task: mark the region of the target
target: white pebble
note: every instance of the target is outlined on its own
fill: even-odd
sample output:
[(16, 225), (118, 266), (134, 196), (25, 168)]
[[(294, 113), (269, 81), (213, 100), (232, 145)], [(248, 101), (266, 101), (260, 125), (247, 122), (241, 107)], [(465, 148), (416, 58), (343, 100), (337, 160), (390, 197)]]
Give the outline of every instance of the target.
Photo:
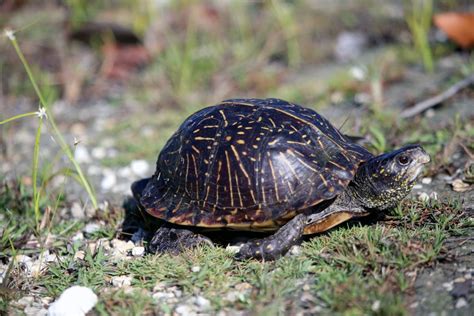
[(91, 162), (91, 158), (87, 149), (84, 145), (78, 144), (75, 149), (74, 153), (74, 157), (77, 162), (80, 163), (89, 163)]
[(84, 208), (80, 203), (76, 202), (75, 201), (72, 205), (70, 210), (71, 214), (74, 219), (83, 219), (85, 216), (85, 212)]
[(377, 301), (374, 301), (371, 307), (372, 311), (375, 312), (379, 311), (380, 309), (381, 304), (380, 300), (375, 300)]
[(191, 271), (196, 273), (200, 271), (201, 269), (201, 267), (199, 266), (193, 266), (191, 269)]
[(152, 298), (157, 301), (163, 301), (175, 298), (175, 295), (173, 293), (169, 292), (157, 292), (152, 295)]
[(102, 171), (102, 168), (98, 166), (94, 165), (90, 165), (88, 168), (88, 174), (92, 176), (94, 176), (101, 175)]
[(128, 252), (128, 251), (133, 249), (135, 246), (132, 241), (128, 241), (128, 242), (121, 240), (117, 239), (113, 239), (111, 242), (113, 249), (123, 254)]
[(132, 248), (132, 254), (134, 257), (138, 257), (143, 256), (144, 252), (145, 252), (145, 248), (140, 246), (139, 246)]
[(461, 297), (461, 298), (458, 299), (455, 306), (458, 309), (460, 309), (464, 307), (468, 306), (468, 304), (466, 300), (467, 299), (465, 299)]
[(418, 195), (418, 200), (422, 202), (428, 202), (430, 198), (428, 194), (425, 192), (423, 192)]
[(413, 187), (413, 189), (421, 189), (424, 187), (420, 184), (415, 184)]
[(101, 187), (102, 189), (107, 191), (111, 189), (116, 185), (117, 179), (116, 175), (115, 174), (112, 170), (108, 169), (105, 169), (104, 172), (104, 176), (101, 182)]
[(73, 243), (74, 242), (76, 241), (80, 241), (84, 239), (84, 234), (81, 232), (76, 233), (72, 238)]
[(88, 234), (92, 234), (100, 229), (102, 227), (97, 223), (89, 223), (83, 228), (83, 232), (87, 233)]
[(242, 246), (238, 246), (230, 245), (226, 247), (226, 251), (230, 252), (235, 254), (239, 252)]
[(143, 160), (135, 160), (131, 162), (130, 167), (133, 173), (136, 175), (141, 177), (146, 176), (147, 173), (149, 169), (149, 165), (147, 161)]
[(105, 158), (106, 154), (106, 152), (105, 148), (101, 147), (95, 147), (97, 148), (93, 148), (91, 153), (93, 157), (97, 159), (101, 159)]
[(438, 200), (438, 196), (437, 192), (431, 192), (429, 196), (430, 199), (434, 200)]
[(112, 285), (115, 287), (127, 287), (131, 285), (131, 280), (133, 279), (129, 276), (115, 276), (113, 277), (112, 278)]
[(127, 167), (120, 168), (117, 173), (120, 177), (127, 178), (131, 176), (132, 174), (132, 170), (131, 168), (127, 166)]
[(432, 180), (432, 178), (428, 177), (424, 177), (426, 178), (422, 178), (421, 182), (424, 184), (431, 184)]
[(197, 296), (195, 300), (195, 304), (199, 307), (204, 310), (209, 309), (211, 305), (209, 300), (205, 298), (202, 296)]
[(97, 303), (98, 299), (97, 295), (89, 288), (81, 286), (72, 286), (64, 291), (56, 301), (49, 307), (48, 311), (48, 315), (53, 316), (82, 316), (89, 312), (95, 305)]
[(302, 251), (301, 250), (301, 246), (297, 245), (295, 245), (290, 248), (289, 253), (292, 255), (296, 255), (294, 256), (300, 255)]
[(179, 315), (187, 315), (185, 316), (197, 315), (197, 314), (190, 306), (186, 305), (178, 305), (175, 310), (175, 313)]

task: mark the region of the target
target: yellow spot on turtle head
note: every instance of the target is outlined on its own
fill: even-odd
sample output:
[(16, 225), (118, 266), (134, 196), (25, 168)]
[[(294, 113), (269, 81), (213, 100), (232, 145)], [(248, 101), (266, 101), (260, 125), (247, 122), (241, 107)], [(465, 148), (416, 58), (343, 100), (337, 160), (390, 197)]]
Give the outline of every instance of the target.
[(239, 144), (245, 144), (245, 141), (240, 139), (236, 141), (238, 145)]
[(226, 138), (226, 141), (229, 141), (233, 138), (230, 136), (226, 136), (225, 140)]

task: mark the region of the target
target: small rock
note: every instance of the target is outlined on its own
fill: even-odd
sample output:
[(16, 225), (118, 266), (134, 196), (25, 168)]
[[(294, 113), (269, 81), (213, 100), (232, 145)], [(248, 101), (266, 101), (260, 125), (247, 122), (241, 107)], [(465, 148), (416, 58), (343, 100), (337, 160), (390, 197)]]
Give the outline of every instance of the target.
[(85, 252), (81, 250), (77, 251), (74, 255), (74, 260), (78, 259), (79, 260), (84, 260), (85, 256)]
[(434, 191), (430, 193), (429, 198), (432, 200), (436, 200), (434, 201), (438, 200), (438, 196), (437, 192), (434, 192)]
[(83, 232), (89, 235), (93, 234), (94, 233), (99, 230), (100, 230), (101, 226), (97, 223), (89, 223), (83, 228)]
[(175, 313), (179, 315), (184, 315), (188, 316), (197, 315), (197, 314), (191, 306), (182, 304), (180, 305), (178, 305), (175, 310)]
[(466, 279), (462, 277), (459, 277), (453, 280), (455, 281), (452, 282), (457, 283), (463, 283), (467, 280)]
[(424, 184), (431, 184), (432, 180), (432, 178), (428, 177), (424, 177), (426, 178), (422, 178), (421, 182)]
[(84, 240), (84, 234), (81, 232), (76, 233), (72, 238), (71, 238), (73, 242), (78, 241)]
[(127, 166), (127, 167), (120, 168), (117, 173), (120, 177), (127, 178), (128, 178), (132, 175), (132, 171), (130, 167)]
[(75, 146), (74, 157), (77, 162), (81, 164), (84, 163), (89, 163), (91, 162), (91, 158), (87, 149), (84, 145), (79, 144)]
[(117, 178), (115, 174), (112, 170), (109, 169), (105, 169), (104, 172), (104, 176), (101, 182), (101, 188), (106, 191), (110, 190), (115, 186), (117, 182)]
[(335, 47), (334, 52), (338, 60), (345, 62), (348, 61), (354, 60), (360, 56), (367, 45), (368, 41), (367, 37), (364, 33), (360, 32), (348, 32), (346, 31), (339, 34), (337, 38)]
[(90, 311), (94, 307), (98, 300), (97, 295), (89, 288), (81, 286), (72, 286), (64, 291), (60, 296), (58, 300), (51, 304), (48, 310), (48, 315), (51, 316), (84, 315)]
[(157, 292), (152, 295), (152, 298), (157, 301), (165, 301), (170, 300), (175, 298), (175, 296), (173, 293), (167, 292)]
[(465, 307), (469, 305), (468, 304), (465, 298), (459, 298), (456, 303), (455, 307), (457, 308), (455, 309), (460, 309)]
[(137, 247), (132, 248), (132, 256), (136, 257), (140, 257), (144, 255), (145, 249), (145, 248), (141, 246), (137, 246)]
[(200, 271), (201, 269), (201, 267), (199, 266), (193, 266), (191, 269), (191, 271), (196, 273)]
[(424, 187), (420, 184), (416, 184), (413, 186), (413, 190), (414, 189), (418, 190), (423, 188)]
[(380, 310), (381, 304), (380, 300), (375, 300), (377, 301), (374, 301), (371, 307), (372, 311), (374, 312), (378, 312)]
[(112, 277), (112, 285), (115, 287), (129, 287), (131, 284), (132, 277), (128, 276), (116, 276)]
[(239, 252), (242, 246), (241, 246), (230, 245), (226, 247), (226, 251), (228, 251), (235, 254)]
[(452, 183), (453, 190), (457, 192), (465, 192), (470, 190), (471, 188), (471, 186), (467, 183), (464, 182), (460, 179), (455, 179)]
[(140, 177), (146, 176), (147, 173), (149, 169), (149, 165), (147, 161), (143, 160), (135, 160), (131, 162), (130, 167), (133, 173), (136, 175)]
[(18, 305), (22, 307), (31, 305), (34, 301), (34, 297), (32, 296), (26, 296), (21, 298), (15, 303)]
[(97, 176), (102, 174), (102, 168), (98, 166), (94, 165), (90, 165), (92, 166), (89, 166), (87, 170), (88, 170), (88, 174), (92, 176)]
[(446, 282), (442, 284), (442, 288), (443, 287), (448, 291), (450, 291), (448, 292), (452, 291), (453, 287), (453, 282)]
[(418, 200), (422, 202), (428, 202), (430, 199), (429, 195), (425, 192), (421, 192), (418, 196)]
[(361, 92), (360, 92), (355, 94), (354, 99), (355, 102), (361, 104), (370, 104), (372, 101), (372, 97), (369, 93)]
[(106, 157), (106, 149), (102, 147), (96, 147), (92, 149), (91, 153), (94, 158), (98, 159), (102, 159)]
[(351, 76), (360, 81), (366, 79), (367, 73), (367, 69), (364, 68), (366, 67), (357, 66), (353, 66), (355, 67), (351, 67), (350, 72)]
[(126, 259), (128, 252), (132, 250), (135, 246), (133, 242), (131, 241), (126, 242), (126, 241), (121, 240), (117, 239), (113, 239), (111, 242), (113, 249), (112, 255), (117, 258), (120, 259)]
[(195, 304), (202, 310), (206, 310), (210, 308), (211, 306), (211, 305), (210, 301), (202, 296), (197, 296), (195, 299)]
[(239, 283), (235, 285), (235, 289), (240, 292), (242, 292), (252, 289), (252, 285), (246, 282), (241, 282), (243, 283)]
[(291, 247), (289, 251), (290, 254), (295, 256), (300, 255), (302, 251), (301, 250), (301, 246), (297, 245), (295, 245)]
[(436, 112), (432, 109), (428, 109), (425, 113), (425, 116), (428, 118), (433, 118), (435, 116)]
[(71, 207), (70, 212), (71, 210), (71, 214), (74, 219), (81, 219), (85, 218), (85, 210), (78, 202), (74, 202)]
[(27, 263), (32, 262), (33, 259), (30, 257), (26, 255), (16, 255), (15, 257), (15, 261), (18, 263), (23, 263), (23, 264)]

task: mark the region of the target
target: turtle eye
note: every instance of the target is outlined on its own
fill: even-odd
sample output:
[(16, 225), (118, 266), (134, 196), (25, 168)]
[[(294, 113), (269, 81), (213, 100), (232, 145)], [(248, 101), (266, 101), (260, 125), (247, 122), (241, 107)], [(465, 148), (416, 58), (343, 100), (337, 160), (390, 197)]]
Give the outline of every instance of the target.
[(402, 165), (406, 165), (410, 162), (410, 158), (408, 156), (404, 155), (400, 155), (397, 159), (399, 164)]

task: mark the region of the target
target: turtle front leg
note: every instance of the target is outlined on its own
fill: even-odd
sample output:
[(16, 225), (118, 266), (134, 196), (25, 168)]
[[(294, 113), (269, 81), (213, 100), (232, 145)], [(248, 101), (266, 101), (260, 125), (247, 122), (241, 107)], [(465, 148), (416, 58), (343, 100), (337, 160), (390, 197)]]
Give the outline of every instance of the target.
[(240, 260), (252, 258), (267, 260), (275, 260), (283, 255), (294, 245), (298, 243), (302, 236), (304, 228), (306, 224), (306, 216), (302, 214), (296, 216), (282, 227), (274, 234), (268, 237), (261, 239), (250, 241), (244, 244), (236, 254), (236, 259)]
[(195, 233), (187, 229), (173, 227), (169, 224), (165, 224), (157, 229), (153, 237), (148, 244), (147, 249), (149, 253), (170, 253), (176, 255), (182, 252), (186, 249), (195, 247), (199, 245), (207, 244), (212, 246), (213, 244), (210, 239), (200, 234)]

